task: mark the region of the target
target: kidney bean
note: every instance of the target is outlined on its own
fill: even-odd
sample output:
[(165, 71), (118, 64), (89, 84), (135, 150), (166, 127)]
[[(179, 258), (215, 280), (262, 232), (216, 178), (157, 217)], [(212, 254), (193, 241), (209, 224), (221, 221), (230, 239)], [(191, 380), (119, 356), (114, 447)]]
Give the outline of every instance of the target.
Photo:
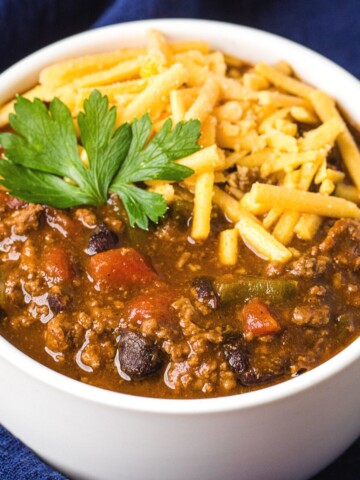
[(129, 376), (131, 380), (135, 380), (150, 376), (158, 371), (161, 367), (163, 362), (163, 358), (161, 350), (151, 341), (147, 339), (140, 334), (129, 330), (124, 330), (120, 337), (119, 346), (119, 361), (121, 369), (125, 374)]
[(106, 226), (107, 225), (102, 224), (99, 230), (91, 235), (89, 239), (86, 251), (89, 255), (93, 255), (99, 253), (115, 248), (118, 242), (118, 236)]
[(5, 310), (0, 306), (0, 321), (4, 320), (7, 316), (7, 314)]
[(243, 372), (238, 378), (241, 384), (245, 386), (254, 386), (268, 383), (274, 380), (282, 374), (277, 372), (267, 371), (260, 371), (256, 369), (250, 369), (250, 370)]
[(206, 276), (195, 277), (192, 283), (193, 288), (196, 294), (197, 300), (211, 310), (216, 310), (219, 305), (219, 298), (215, 291), (213, 286), (213, 282), (211, 278)]
[(249, 353), (245, 345), (241, 344), (240, 341), (235, 341), (232, 343), (228, 343), (224, 345), (224, 353), (230, 367), (233, 372), (238, 379), (250, 368), (249, 357)]
[(57, 294), (53, 294), (49, 293), (47, 297), (47, 300), (49, 307), (54, 314), (62, 312), (66, 310), (67, 303), (63, 297)]

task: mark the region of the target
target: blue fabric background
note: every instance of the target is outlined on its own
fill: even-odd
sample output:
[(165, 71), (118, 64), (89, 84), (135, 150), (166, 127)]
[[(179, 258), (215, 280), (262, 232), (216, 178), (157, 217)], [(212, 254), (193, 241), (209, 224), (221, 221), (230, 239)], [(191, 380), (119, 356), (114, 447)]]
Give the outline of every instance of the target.
[[(360, 0), (224, 0), (120, 0), (0, 0), (0, 72), (19, 59), (43, 46), (56, 40), (83, 30), (119, 22), (150, 18), (183, 17), (206, 18), (228, 21), (251, 26), (273, 32), (294, 40), (319, 52), (341, 65), (360, 79)], [(31, 451), (0, 426), (0, 480), (60, 480), (64, 477), (39, 460)], [(316, 480), (356, 480), (360, 478), (360, 440), (330, 467), (316, 477)]]
[(22, 57), (44, 45), (71, 34), (88, 28), (106, 25), (113, 23), (147, 18), (178, 17), (210, 18), (248, 25), (273, 32), (285, 36), (316, 50), (343, 66), (359, 78), (360, 74), (360, 4), (359, 0), (226, 0), (35, 0), (0, 0), (0, 71)]

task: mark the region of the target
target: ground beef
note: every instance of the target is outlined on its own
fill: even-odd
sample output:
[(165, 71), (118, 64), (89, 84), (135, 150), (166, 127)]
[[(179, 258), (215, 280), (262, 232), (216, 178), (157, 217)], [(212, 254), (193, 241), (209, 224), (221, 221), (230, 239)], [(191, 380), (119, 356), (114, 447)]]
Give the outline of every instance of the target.
[(250, 168), (245, 166), (241, 166), (237, 165), (236, 171), (228, 175), (227, 180), (226, 190), (232, 193), (232, 189), (237, 189), (244, 193), (248, 192), (255, 181), (256, 182), (260, 177), (260, 173), (258, 168)]
[(46, 346), (53, 352), (62, 352), (66, 350), (69, 346), (66, 335), (67, 331), (70, 327), (61, 315), (58, 315), (48, 322), (45, 337)]
[(218, 344), (222, 342), (222, 335), (219, 328), (211, 329), (207, 330), (200, 327), (196, 324), (197, 313), (194, 308), (191, 302), (188, 298), (183, 297), (173, 303), (172, 307), (176, 310), (179, 317), (179, 323), (185, 337), (186, 337), (194, 352), (200, 354), (206, 351), (210, 343), (214, 344)]
[(296, 277), (311, 278), (317, 277), (323, 275), (327, 272), (331, 265), (331, 259), (328, 255), (320, 255), (316, 247), (314, 247), (308, 252), (307, 252), (289, 265), (288, 271), (291, 275)]
[(12, 227), (12, 231), (17, 235), (22, 235), (29, 230), (36, 230), (39, 225), (39, 218), (40, 214), (43, 210), (43, 207), (40, 205), (30, 204), (20, 210), (15, 211), (3, 221), (6, 226)]
[(76, 355), (76, 360), (79, 366), (86, 371), (94, 371), (101, 368), (107, 363), (113, 363), (115, 354), (115, 348), (110, 340), (102, 341), (101, 338), (92, 330), (87, 330), (84, 336), (84, 332), (77, 332), (73, 327), (69, 333), (72, 342), (75, 343), (76, 335), (83, 337), (83, 342)]
[(302, 325), (321, 326), (328, 324), (330, 320), (330, 309), (328, 305), (315, 306), (311, 305), (302, 305), (295, 308), (293, 312), (292, 322), (298, 325)]
[(313, 297), (317, 298), (318, 297), (322, 297), (326, 295), (327, 291), (327, 290), (324, 286), (320, 285), (314, 285), (314, 286), (310, 288), (309, 293), (310, 296)]
[[(167, 377), (169, 381), (177, 391), (183, 390), (189, 388), (190, 386), (196, 390), (211, 393), (215, 388), (219, 381), (224, 388), (231, 389), (236, 385), (232, 373), (226, 363), (222, 366), (214, 357), (214, 353), (223, 340), (220, 328), (209, 329), (205, 329), (196, 324), (198, 320), (198, 314), (189, 298), (182, 297), (172, 304), (177, 314), (183, 340), (179, 343), (179, 339), (172, 344), (172, 350), (170, 367), (167, 371)], [(183, 345), (182, 355), (175, 356), (174, 353), (180, 345)], [(170, 346), (171, 342), (171, 338), (164, 343)]]
[(331, 256), (336, 264), (343, 267), (349, 267), (353, 270), (357, 271), (360, 270), (360, 221), (349, 219), (342, 219), (337, 221), (330, 229), (325, 239), (319, 246), (320, 252), (331, 255)]
[(77, 208), (74, 215), (76, 219), (80, 222), (87, 228), (91, 228), (95, 227), (97, 223), (97, 219), (95, 214), (94, 213), (94, 212), (89, 209), (83, 208)]
[(101, 360), (101, 348), (99, 344), (97, 343), (93, 343), (95, 344), (88, 343), (84, 348), (81, 353), (81, 360), (83, 364), (89, 367), (93, 370), (98, 369), (101, 365), (102, 364)]

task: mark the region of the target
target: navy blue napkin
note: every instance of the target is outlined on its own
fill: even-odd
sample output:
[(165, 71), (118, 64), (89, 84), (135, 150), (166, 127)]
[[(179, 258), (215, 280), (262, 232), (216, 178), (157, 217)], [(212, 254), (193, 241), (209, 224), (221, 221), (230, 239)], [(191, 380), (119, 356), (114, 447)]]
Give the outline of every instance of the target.
[[(251, 26), (272, 32), (294, 40), (319, 52), (341, 65), (360, 79), (360, 0), (320, 0), (304, 1), (282, 0), (171, 0), (54, 0), (0, 0), (0, 72), (19, 59), (43, 46), (66, 36), (88, 29), (120, 22), (149, 18), (187, 17), (216, 19)], [(65, 478), (43, 462), (23, 444), (0, 426), (0, 480), (61, 480)], [(360, 440), (350, 450), (331, 466), (313, 480), (355, 480), (360, 478)]]
[(4, 480), (64, 480), (66, 477), (55, 471), (49, 466), (44, 463), (28, 448), (1, 426), (0, 427), (0, 478)]

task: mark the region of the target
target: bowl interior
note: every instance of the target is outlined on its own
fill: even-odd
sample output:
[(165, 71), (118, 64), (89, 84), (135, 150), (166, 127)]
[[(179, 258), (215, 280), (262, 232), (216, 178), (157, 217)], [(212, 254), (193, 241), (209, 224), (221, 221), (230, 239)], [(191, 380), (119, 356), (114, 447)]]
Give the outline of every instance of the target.
[[(139, 46), (144, 44), (146, 30), (150, 28), (158, 29), (174, 40), (196, 39), (208, 41), (214, 49), (218, 49), (251, 62), (263, 61), (271, 63), (284, 59), (291, 64), (298, 75), (303, 79), (333, 96), (355, 124), (360, 124), (360, 111), (353, 100), (360, 97), (360, 82), (340, 67), (316, 53), (290, 41), (274, 35), (246, 27), (212, 21), (164, 19), (134, 22), (107, 27), (74, 36), (51, 45), (22, 60), (0, 75), (0, 104), (34, 85), (42, 68), (57, 61), (85, 54), (102, 52), (128, 46)], [(92, 387), (63, 376), (39, 364), (19, 351), (0, 337), (0, 354), (8, 361), (29, 374), (54, 387), (92, 401), (136, 410), (194, 414), (243, 408), (249, 408), (296, 394), (302, 390), (310, 388), (343, 370), (349, 365), (360, 360), (360, 338), (333, 358), (302, 376), (262, 390), (234, 396), (199, 400), (167, 400), (129, 396)]]

